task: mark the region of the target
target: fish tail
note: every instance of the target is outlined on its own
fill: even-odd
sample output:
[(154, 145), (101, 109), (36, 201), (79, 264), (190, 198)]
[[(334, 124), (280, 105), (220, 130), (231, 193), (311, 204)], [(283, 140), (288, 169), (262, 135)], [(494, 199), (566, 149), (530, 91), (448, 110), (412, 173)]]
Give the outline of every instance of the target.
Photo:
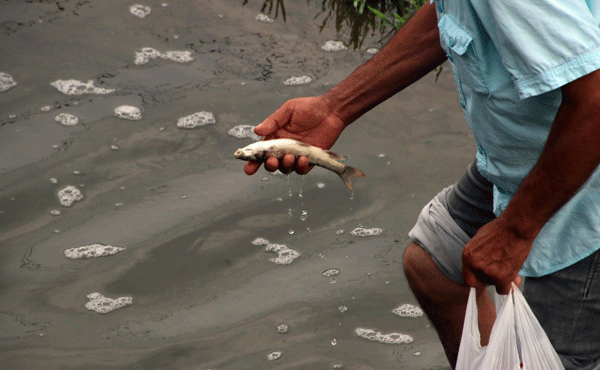
[(365, 177), (365, 174), (361, 171), (355, 168), (346, 165), (344, 171), (340, 174), (339, 175), (342, 180), (346, 186), (347, 186), (350, 191), (353, 191), (353, 187), (351, 179), (353, 177)]

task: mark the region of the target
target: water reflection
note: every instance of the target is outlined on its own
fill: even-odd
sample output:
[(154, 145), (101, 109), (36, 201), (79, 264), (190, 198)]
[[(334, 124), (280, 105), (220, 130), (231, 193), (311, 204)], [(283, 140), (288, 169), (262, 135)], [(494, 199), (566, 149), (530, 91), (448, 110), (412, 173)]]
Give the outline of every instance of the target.
[[(399, 26), (423, 4), (425, 0), (317, 0), (316, 4), (320, 3), (320, 11), (313, 19), (319, 19), (321, 23), (319, 27), (320, 31), (326, 28), (330, 22), (334, 22), (336, 31), (340, 34), (348, 34), (347, 44), (356, 49), (360, 47), (365, 39), (369, 35), (375, 36), (379, 35), (382, 40), (394, 33), (395, 29), (392, 24)], [(285, 0), (264, 0), (262, 5), (261, 12), (273, 18), (281, 17), (286, 22)], [(243, 5), (248, 4), (249, 0), (244, 0)], [(364, 11), (361, 11), (361, 3), (365, 3), (363, 7)], [(306, 0), (308, 6), (311, 0)], [(369, 11), (370, 6), (375, 11)], [(388, 21), (383, 19), (384, 15)]]

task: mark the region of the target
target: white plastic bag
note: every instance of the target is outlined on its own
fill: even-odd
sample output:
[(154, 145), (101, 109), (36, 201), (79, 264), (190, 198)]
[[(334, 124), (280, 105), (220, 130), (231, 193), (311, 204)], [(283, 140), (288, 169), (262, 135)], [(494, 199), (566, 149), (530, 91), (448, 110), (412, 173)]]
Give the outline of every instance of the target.
[(514, 284), (509, 294), (504, 296), (496, 295), (496, 302), (500, 301), (497, 317), (492, 329), (488, 345), (483, 348), (480, 344), (480, 338), (475, 288), (471, 288), (465, 318), (457, 362), (456, 370), (564, 370), (564, 367), (545, 333), (518, 288)]

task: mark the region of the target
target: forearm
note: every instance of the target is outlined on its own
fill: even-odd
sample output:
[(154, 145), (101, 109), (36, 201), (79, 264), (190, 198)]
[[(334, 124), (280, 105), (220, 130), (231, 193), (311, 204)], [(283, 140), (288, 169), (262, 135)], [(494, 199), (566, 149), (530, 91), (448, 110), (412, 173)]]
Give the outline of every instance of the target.
[(334, 113), (347, 125), (375, 106), (416, 81), (425, 75), (446, 60), (446, 55), (440, 45), (436, 14), (434, 5), (426, 2), (404, 27), (403, 26), (383, 48), (367, 62), (359, 67), (345, 79), (333, 88), (323, 95), (332, 107)]
[(600, 163), (600, 93), (596, 92), (600, 76), (595, 72), (576, 81), (563, 88), (563, 101), (554, 122), (544, 149), (538, 161), (518, 189), (502, 216), (509, 221), (521, 236), (533, 240), (545, 224), (580, 188), (584, 184)]

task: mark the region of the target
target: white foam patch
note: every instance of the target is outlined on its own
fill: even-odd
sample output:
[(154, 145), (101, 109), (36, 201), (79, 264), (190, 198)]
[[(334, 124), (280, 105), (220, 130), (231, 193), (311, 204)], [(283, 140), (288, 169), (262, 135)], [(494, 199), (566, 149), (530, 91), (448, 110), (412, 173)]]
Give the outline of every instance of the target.
[(201, 111), (185, 117), (179, 118), (177, 123), (177, 127), (188, 129), (192, 129), (201, 126), (209, 124), (215, 124), (216, 122), (214, 115), (210, 112)]
[(66, 207), (71, 207), (74, 202), (82, 200), (84, 197), (80, 190), (73, 186), (70, 185), (58, 191), (57, 195), (59, 200), (60, 204)]
[(280, 358), (282, 354), (283, 353), (279, 351), (275, 351), (268, 354), (267, 359), (270, 361), (276, 360)]
[(191, 51), (169, 51), (162, 53), (155, 49), (150, 47), (146, 47), (135, 53), (135, 59), (134, 63), (137, 65), (142, 65), (148, 63), (150, 60), (158, 58), (166, 59), (181, 63), (186, 63), (194, 60)]
[(301, 255), (299, 252), (286, 246), (288, 245), (270, 243), (266, 238), (259, 237), (250, 242), (254, 245), (267, 245), (264, 251), (270, 252), (274, 252), (278, 254), (278, 257), (269, 259), (272, 262), (278, 264), (290, 264)]
[(255, 239), (250, 243), (257, 246), (260, 245), (267, 245), (269, 244), (268, 240), (265, 239), (261, 237), (259, 237)]
[(129, 120), (141, 120), (142, 118), (142, 112), (140, 108), (134, 106), (124, 105), (116, 108), (115, 107), (114, 113), (116, 117)]
[(278, 257), (270, 259), (271, 262), (278, 264), (290, 264), (296, 259), (301, 256), (299, 252), (290, 248), (285, 245), (281, 244), (268, 244), (265, 250), (268, 252), (274, 252), (278, 254)]
[(371, 54), (375, 54), (379, 52), (379, 49), (374, 47), (366, 49), (366, 53)]
[(229, 130), (228, 133), (230, 135), (240, 139), (246, 138), (250, 138), (254, 141), (259, 141), (263, 138), (262, 137), (255, 134), (254, 131), (255, 126), (247, 125), (238, 125)]
[(329, 277), (338, 275), (340, 272), (340, 270), (336, 268), (332, 268), (327, 270), (322, 273), (323, 276)]
[(275, 21), (267, 15), (263, 13), (259, 13), (256, 17), (256, 21), (257, 20), (264, 23), (272, 23)]
[(151, 9), (150, 7), (138, 4), (137, 4), (130, 6), (130, 13), (140, 18), (144, 18), (150, 14), (151, 13)]
[(338, 41), (330, 40), (321, 46), (322, 50), (331, 52), (340, 51), (348, 49), (348, 48), (342, 41)]
[(383, 230), (380, 228), (372, 228), (368, 229), (361, 227), (357, 228), (356, 228), (350, 232), (351, 235), (356, 236), (364, 237), (371, 236), (376, 236), (382, 234)]
[(369, 340), (387, 344), (407, 344), (413, 342), (413, 338), (409, 335), (393, 332), (394, 333), (384, 334), (375, 330), (367, 328), (356, 328), (355, 332), (358, 336)]
[(132, 304), (132, 297), (121, 297), (114, 299), (108, 298), (97, 292), (95, 292), (86, 296), (90, 301), (85, 304), (85, 308), (96, 312), (101, 314), (105, 314), (115, 310)]
[(420, 317), (424, 315), (424, 311), (419, 307), (409, 304), (403, 304), (391, 311), (393, 313), (401, 317), (408, 317), (413, 318)]
[(95, 244), (86, 245), (78, 247), (66, 249), (65, 248), (64, 253), (68, 258), (75, 259), (82, 259), (102, 257), (107, 256), (114, 255), (124, 250), (124, 247), (120, 247), (105, 245), (98, 243), (93, 243)]
[(62, 125), (69, 126), (74, 126), (78, 124), (79, 122), (79, 118), (73, 115), (66, 113), (60, 113), (55, 117), (55, 121), (61, 123)]
[(61, 92), (67, 95), (74, 95), (95, 94), (102, 95), (111, 93), (115, 91), (115, 89), (107, 89), (94, 86), (94, 82), (90, 79), (87, 83), (74, 79), (68, 80), (58, 80), (49, 84), (56, 88)]
[(312, 78), (309, 76), (303, 75), (305, 76), (301, 76), (291, 77), (289, 78), (283, 82), (286, 85), (301, 85), (308, 84), (312, 82)]
[(0, 72), (0, 92), (4, 92), (16, 86), (17, 84), (14, 80), (12, 76), (6, 73), (2, 72)]

